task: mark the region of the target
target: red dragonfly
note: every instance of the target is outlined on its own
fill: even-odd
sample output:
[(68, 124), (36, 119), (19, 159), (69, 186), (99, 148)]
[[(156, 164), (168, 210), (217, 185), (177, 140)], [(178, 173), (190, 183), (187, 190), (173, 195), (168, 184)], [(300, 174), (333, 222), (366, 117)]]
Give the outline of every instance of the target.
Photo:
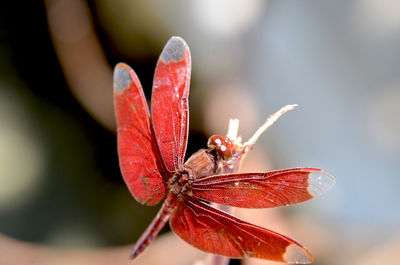
[(246, 222), (211, 206), (208, 202), (237, 207), (252, 208), (267, 208), (299, 203), (323, 194), (335, 183), (334, 177), (323, 170), (311, 168), (297, 168), (280, 170), (263, 173), (241, 173), (217, 174), (218, 162), (234, 156), (234, 146), (226, 137), (212, 136), (209, 141), (208, 149), (199, 150), (184, 163), (188, 134), (188, 103), (191, 63), (189, 48), (181, 37), (172, 37), (167, 43), (162, 52), (156, 66), (153, 84), (151, 107), (151, 117), (138, 76), (128, 65), (121, 63), (117, 64), (114, 71), (114, 100), (117, 122), (119, 164), (125, 182), (134, 198), (142, 204), (151, 205), (164, 201), (157, 215), (137, 242), (131, 254), (132, 259), (138, 256), (153, 240), (168, 220), (173, 231), (185, 241), (195, 247), (207, 252), (234, 258), (252, 257), (290, 263), (311, 263), (312, 257), (308, 250), (293, 240), (280, 234)]

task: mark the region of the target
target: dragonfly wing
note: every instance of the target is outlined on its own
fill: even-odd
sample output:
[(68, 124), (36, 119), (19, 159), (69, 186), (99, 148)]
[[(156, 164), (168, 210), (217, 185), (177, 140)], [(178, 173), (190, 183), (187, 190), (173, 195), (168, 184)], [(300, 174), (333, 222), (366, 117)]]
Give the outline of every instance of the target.
[(305, 264), (312, 262), (312, 256), (305, 248), (293, 240), (280, 234), (252, 224), (248, 223), (226, 213), (216, 209), (200, 201), (190, 197), (186, 197), (178, 206), (178, 208), (170, 220), (170, 225), (173, 231), (180, 237), (191, 245), (204, 251), (233, 258), (253, 257), (258, 258), (282, 262)]
[(153, 86), (151, 106), (152, 110), (152, 117), (155, 135), (165, 164), (167, 169), (172, 172), (176, 169), (181, 169), (183, 164), (186, 150), (188, 131), (188, 102), (190, 81), (191, 69), (191, 60), (189, 48), (184, 40), (179, 37), (172, 37), (167, 43), (162, 52), (158, 61), (155, 71)]
[(149, 112), (145, 97), (139, 80), (134, 71), (126, 64), (120, 63), (115, 67), (114, 74), (114, 102), (117, 122), (118, 144), (118, 152), (121, 171), (126, 184), (134, 197), (138, 202), (149, 205), (154, 205), (161, 201), (165, 196), (167, 192), (166, 180), (168, 176), (163, 168), (163, 163), (152, 130)]
[(231, 206), (247, 208), (267, 208), (293, 204), (305, 201), (321, 195), (329, 190), (335, 183), (335, 178), (329, 173), (320, 169), (308, 168), (293, 168), (262, 173), (240, 173), (217, 175), (196, 179), (194, 180), (192, 191), (195, 198), (220, 204)]

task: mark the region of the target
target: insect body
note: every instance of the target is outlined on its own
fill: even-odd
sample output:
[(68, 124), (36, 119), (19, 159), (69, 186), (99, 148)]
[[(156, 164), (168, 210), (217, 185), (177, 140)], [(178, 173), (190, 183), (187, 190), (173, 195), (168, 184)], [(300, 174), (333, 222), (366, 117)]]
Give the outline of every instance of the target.
[(302, 202), (323, 194), (335, 183), (334, 177), (323, 170), (311, 168), (297, 168), (280, 170), (263, 173), (240, 173), (218, 174), (218, 162), (235, 158), (235, 146), (222, 136), (212, 136), (209, 141), (209, 148), (197, 152), (184, 163), (188, 131), (188, 103), (191, 63), (189, 48), (183, 39), (173, 36), (163, 49), (156, 67), (153, 84), (151, 107), (151, 117), (139, 80), (134, 72), (128, 65), (121, 63), (116, 66), (114, 72), (114, 97), (118, 134), (118, 152), (121, 171), (126, 184), (135, 199), (142, 204), (154, 205), (164, 200), (159, 212), (137, 242), (131, 254), (132, 259), (140, 254), (153, 240), (168, 220), (172, 230), (181, 238), (193, 246), (207, 252), (234, 258), (241, 258), (246, 256), (283, 262), (298, 263), (309, 263), (313, 260), (311, 254), (297, 242), (280, 234), (246, 222), (211, 206), (206, 202), (211, 202), (229, 206), (249, 208), (262, 208), (275, 207)]

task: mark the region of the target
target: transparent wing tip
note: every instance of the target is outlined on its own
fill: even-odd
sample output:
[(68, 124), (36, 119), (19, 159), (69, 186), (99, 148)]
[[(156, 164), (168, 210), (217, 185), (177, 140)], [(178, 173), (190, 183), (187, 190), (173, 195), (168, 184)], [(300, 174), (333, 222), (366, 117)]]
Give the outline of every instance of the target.
[(165, 46), (160, 56), (160, 59), (167, 63), (171, 61), (176, 62), (180, 61), (185, 58), (186, 54), (186, 52), (185, 51), (189, 49), (187, 44), (182, 38), (177, 36), (172, 36), (169, 40)]
[(287, 263), (298, 264), (310, 264), (313, 260), (312, 255), (304, 248), (298, 245), (292, 243), (287, 247), (286, 252), (283, 257), (284, 257), (284, 259)]
[(336, 181), (334, 176), (328, 172), (326, 171), (321, 170), (319, 171), (311, 172), (309, 175), (309, 180), (308, 178), (309, 185), (308, 192), (315, 197), (319, 196), (325, 193), (329, 190), (335, 185)]
[(118, 63), (115, 67), (113, 77), (113, 83), (114, 91), (120, 93), (124, 90), (124, 89), (129, 87), (132, 81), (132, 79), (131, 75), (129, 71), (131, 68), (127, 65), (123, 63)]

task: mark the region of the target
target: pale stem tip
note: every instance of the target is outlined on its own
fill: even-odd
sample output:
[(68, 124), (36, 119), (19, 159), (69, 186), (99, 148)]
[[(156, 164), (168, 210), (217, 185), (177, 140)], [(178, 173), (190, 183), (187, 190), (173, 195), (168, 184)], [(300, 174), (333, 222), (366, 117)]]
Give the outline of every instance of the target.
[(283, 107), (279, 110), (273, 114), (270, 115), (265, 122), (254, 134), (244, 145), (248, 151), (253, 145), (254, 145), (257, 140), (265, 130), (266, 130), (286, 112), (293, 109), (298, 106), (297, 104), (293, 104), (291, 105), (287, 105)]
[(239, 120), (237, 119), (230, 119), (228, 129), (227, 136), (231, 141), (235, 142), (237, 138), (239, 126)]

